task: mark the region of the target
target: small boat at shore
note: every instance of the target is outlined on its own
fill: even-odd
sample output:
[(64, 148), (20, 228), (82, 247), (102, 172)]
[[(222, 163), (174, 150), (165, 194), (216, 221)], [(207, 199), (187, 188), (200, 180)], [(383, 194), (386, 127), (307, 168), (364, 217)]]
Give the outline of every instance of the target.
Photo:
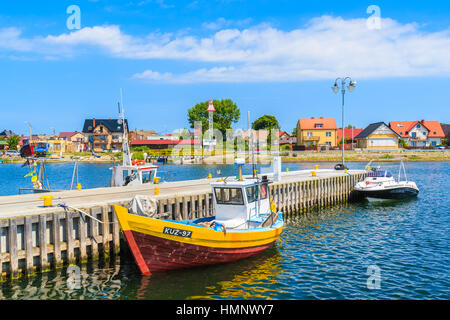
[[(122, 165), (115, 165), (111, 168), (112, 174), (110, 185), (111, 187), (118, 186), (134, 186), (155, 183), (159, 183), (160, 177), (157, 177), (157, 171), (159, 167), (157, 165), (149, 164), (144, 160), (134, 160), (133, 161), (128, 142), (128, 130), (123, 107), (123, 103), (119, 103), (119, 123), (123, 125), (122, 146)], [(122, 98), (122, 91), (121, 96)]]
[(114, 205), (114, 209), (123, 232), (136, 262), (142, 274), (147, 275), (156, 272), (231, 262), (257, 255), (272, 246), (280, 236), (284, 225), (282, 214), (275, 211), (274, 205), (269, 199), (268, 186), (269, 182), (266, 176), (242, 179), (242, 171), (240, 167), (238, 180), (229, 180), (225, 179), (211, 184), (215, 212), (215, 216), (180, 221), (159, 219), (132, 213), (125, 207)]
[[(373, 165), (373, 160), (370, 161), (365, 168), (367, 172), (366, 177), (363, 181), (357, 183), (354, 188), (355, 192), (359, 193), (363, 197), (370, 199), (385, 199), (389, 200), (396, 199), (406, 199), (418, 196), (419, 190), (415, 182), (409, 181), (406, 176), (406, 170), (403, 161), (399, 158), (399, 171), (397, 181), (388, 170), (382, 170), (380, 165)], [(401, 175), (402, 171), (404, 175), (404, 180), (401, 179)]]

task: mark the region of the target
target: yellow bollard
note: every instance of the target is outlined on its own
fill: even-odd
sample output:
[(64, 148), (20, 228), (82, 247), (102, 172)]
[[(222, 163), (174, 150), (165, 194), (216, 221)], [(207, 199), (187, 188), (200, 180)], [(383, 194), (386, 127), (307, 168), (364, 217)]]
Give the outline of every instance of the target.
[(347, 173), (348, 169), (346, 167), (345, 169), (345, 173)]
[(44, 207), (50, 207), (52, 206), (52, 202), (53, 196), (43, 196), (39, 198), (44, 200)]
[(316, 177), (316, 171), (311, 171), (312, 175), (312, 177)]
[(211, 179), (212, 177), (211, 173), (208, 174), (208, 179)]
[(289, 172), (289, 168), (286, 168), (286, 172)]
[(155, 195), (159, 195), (159, 188), (157, 187), (155, 187), (154, 192)]
[(319, 165), (315, 165), (314, 169), (315, 168), (316, 171), (319, 167)]
[(254, 169), (253, 174), (254, 175), (256, 176), (258, 171), (257, 169)]
[(77, 183), (76, 188), (78, 190), (82, 189), (82, 188), (81, 184)]
[(154, 177), (153, 181), (155, 185), (156, 184), (159, 184), (160, 177)]

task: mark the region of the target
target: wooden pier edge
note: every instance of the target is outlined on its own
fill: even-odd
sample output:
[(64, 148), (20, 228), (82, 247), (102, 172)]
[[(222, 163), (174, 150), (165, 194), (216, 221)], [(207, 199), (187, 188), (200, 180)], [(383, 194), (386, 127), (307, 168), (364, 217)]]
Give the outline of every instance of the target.
[[(74, 264), (83, 264), (89, 261), (104, 259), (116, 256), (120, 253), (121, 230), (111, 204), (81, 209), (86, 213), (102, 221), (102, 224), (81, 213), (72, 210), (64, 211), (60, 208), (55, 208), (55, 212), (49, 214), (29, 215), (4, 219), (0, 219), (0, 280), (15, 279), (23, 275), (29, 276), (41, 272), (45, 272)], [(269, 195), (274, 200), (277, 210), (290, 214), (300, 213), (316, 208), (322, 208), (345, 202), (351, 199), (354, 184), (366, 178), (364, 173), (325, 177), (312, 177), (307, 180), (288, 182), (275, 182), (269, 186)], [(212, 193), (202, 193), (194, 195), (178, 195), (159, 197), (158, 214), (170, 214), (165, 218), (179, 220), (214, 215)], [(114, 203), (126, 206), (129, 203)]]

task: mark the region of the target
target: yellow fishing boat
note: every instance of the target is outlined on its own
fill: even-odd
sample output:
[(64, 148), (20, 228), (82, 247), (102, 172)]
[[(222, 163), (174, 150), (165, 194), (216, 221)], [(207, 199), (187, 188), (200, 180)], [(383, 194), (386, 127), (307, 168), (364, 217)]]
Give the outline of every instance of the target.
[(275, 243), (284, 228), (282, 213), (275, 212), (274, 204), (269, 202), (268, 177), (246, 179), (242, 178), (241, 169), (239, 179), (230, 181), (224, 180), (211, 183), (216, 216), (181, 221), (157, 219), (128, 212), (127, 208), (115, 205), (114, 208), (122, 230), (137, 264), (143, 274), (221, 263), (230, 262), (250, 257), (264, 251)]

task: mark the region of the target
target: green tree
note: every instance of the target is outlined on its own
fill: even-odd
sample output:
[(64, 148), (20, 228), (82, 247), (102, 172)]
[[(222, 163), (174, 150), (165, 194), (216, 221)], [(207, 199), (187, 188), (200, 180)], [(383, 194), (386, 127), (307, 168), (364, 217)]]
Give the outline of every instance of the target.
[(7, 140), (7, 143), (10, 150), (17, 150), (17, 147), (20, 141), (20, 137), (17, 135), (12, 135), (14, 136), (10, 136)]
[[(276, 129), (279, 130), (280, 126), (278, 120), (274, 117), (276, 116), (268, 115), (263, 115), (252, 123), (252, 129), (257, 130), (268, 130), (269, 132), (268, 137), (268, 141), (267, 142), (270, 147), (272, 144), (272, 129)], [(277, 140), (280, 137), (276, 137)]]
[[(240, 111), (236, 104), (230, 99), (225, 99), (221, 100), (213, 100), (214, 107), (216, 111), (213, 114), (213, 123), (214, 129), (217, 129), (221, 131), (225, 140), (226, 134), (226, 130), (231, 128), (232, 123), (236, 123), (240, 117)], [(195, 106), (188, 110), (188, 121), (193, 129), (196, 121), (200, 121), (202, 124), (202, 129), (203, 133), (209, 129), (208, 114), (207, 108), (209, 104), (209, 100), (204, 102), (198, 103)]]
[(276, 129), (280, 129), (280, 126), (278, 120), (274, 117), (276, 116), (268, 115), (263, 115), (263, 116), (259, 118), (252, 123), (252, 129), (257, 130), (265, 129), (266, 130)]
[(293, 137), (297, 137), (297, 127), (295, 127), (292, 131), (291, 136)]

